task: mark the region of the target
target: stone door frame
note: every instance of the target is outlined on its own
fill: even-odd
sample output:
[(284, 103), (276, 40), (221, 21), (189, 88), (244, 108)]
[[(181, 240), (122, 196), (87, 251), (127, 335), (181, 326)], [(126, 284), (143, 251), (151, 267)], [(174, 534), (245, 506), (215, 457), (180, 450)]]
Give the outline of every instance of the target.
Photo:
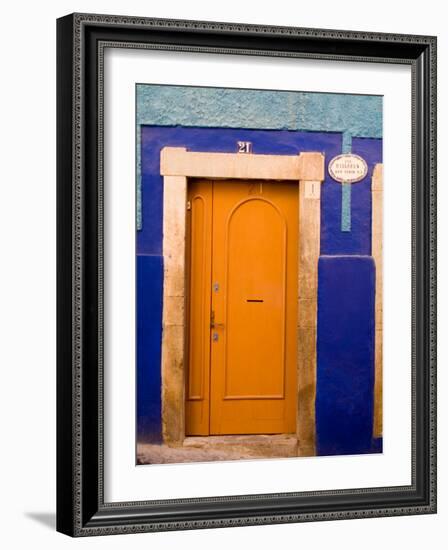
[(299, 454), (303, 456), (315, 455), (316, 338), (317, 330), (317, 273), (320, 248), (320, 209), (321, 184), (324, 179), (324, 155), (319, 152), (304, 152), (297, 155), (273, 155), (191, 152), (184, 148), (166, 147), (161, 150), (160, 167), (164, 188), (163, 213), (163, 247), (164, 269), (163, 295), (162, 338), (162, 430), (164, 443), (175, 446), (183, 444), (185, 437), (185, 392), (186, 296), (186, 219), (188, 178), (219, 179), (259, 179), (297, 182), (299, 189), (298, 197), (299, 219), (298, 311), (297, 432)]

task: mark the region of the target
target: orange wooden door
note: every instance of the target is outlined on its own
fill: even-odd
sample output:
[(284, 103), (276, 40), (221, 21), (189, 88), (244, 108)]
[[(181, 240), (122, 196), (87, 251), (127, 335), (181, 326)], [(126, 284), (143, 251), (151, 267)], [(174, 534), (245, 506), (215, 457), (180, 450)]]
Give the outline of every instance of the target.
[(185, 420), (185, 429), (186, 435), (208, 435), (210, 431), (210, 341), (211, 337), (210, 330), (211, 300), (212, 227), (213, 185), (211, 181), (193, 181), (189, 182), (188, 192), (186, 257), (187, 271), (187, 370), (185, 396), (186, 411)]
[[(187, 434), (225, 434), (290, 433), (296, 430), (297, 308), (298, 223), (298, 186), (293, 184), (227, 180), (195, 183), (190, 187), (191, 221), (190, 298), (189, 311), (190, 319), (189, 386), (198, 386), (201, 379), (202, 399), (192, 406), (195, 391), (189, 394), (187, 404)], [(193, 229), (203, 207), (195, 204), (198, 188), (204, 197), (208, 192), (208, 206), (200, 229)], [(197, 275), (198, 271), (211, 281), (204, 284), (203, 275)], [(194, 243), (199, 232), (201, 245)], [(200, 327), (204, 327), (205, 335), (199, 336)], [(205, 229), (211, 225), (211, 233)]]

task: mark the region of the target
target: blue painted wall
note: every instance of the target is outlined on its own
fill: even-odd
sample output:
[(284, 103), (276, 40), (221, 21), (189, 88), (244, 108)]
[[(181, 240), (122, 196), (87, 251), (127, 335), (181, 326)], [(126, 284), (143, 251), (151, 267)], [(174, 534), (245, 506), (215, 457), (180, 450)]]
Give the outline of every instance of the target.
[[(341, 184), (327, 176), (326, 184), (322, 188), (322, 216), (321, 239), (321, 255), (349, 254), (366, 255), (371, 255), (371, 182), (372, 172), (375, 164), (382, 161), (382, 139), (353, 138), (351, 147), (352, 153), (357, 154), (364, 158), (368, 165), (368, 173), (363, 180), (351, 186), (351, 231), (347, 232), (341, 231)], [(327, 166), (331, 157), (326, 157)]]
[(136, 341), (137, 363), (137, 382), (136, 386), (137, 394), (137, 438), (140, 443), (157, 442), (162, 442), (161, 423), (161, 355), (163, 260), (162, 256), (141, 254), (136, 259), (137, 293), (137, 334)]
[[(372, 441), (374, 320), (374, 266), (371, 256), (371, 175), (374, 165), (381, 160), (381, 98), (376, 97), (321, 94), (263, 92), (247, 90), (224, 90), (153, 86), (138, 86), (137, 103), (138, 223), (141, 229), (137, 234), (137, 437), (139, 442), (161, 442), (161, 374), (160, 370), (163, 280), (162, 236), (163, 182), (160, 172), (160, 149), (165, 146), (180, 146), (192, 151), (236, 152), (237, 140), (252, 141), (254, 154), (297, 154), (304, 151), (322, 151), (326, 157), (326, 164), (344, 149), (343, 140), (350, 136), (352, 151), (366, 159), (369, 170), (365, 179), (351, 187), (351, 232), (341, 232), (341, 185), (327, 176), (322, 186), (321, 215), (321, 257), (319, 264), (318, 335), (318, 354), (316, 420), (318, 454), (346, 454), (381, 451), (381, 441)], [(301, 128), (320, 131), (296, 131)], [(233, 123), (237, 129), (228, 126)]]
[[(137, 234), (137, 253), (161, 254), (162, 246), (163, 179), (160, 175), (160, 149), (165, 146), (187, 147), (190, 151), (235, 152), (237, 140), (252, 141), (254, 154), (297, 154), (301, 151), (323, 151), (326, 156), (326, 167), (333, 156), (340, 154), (342, 146), (342, 133), (297, 132), (282, 130), (264, 130), (197, 128), (191, 127), (163, 127), (141, 126), (142, 228)], [(382, 139), (353, 138), (352, 149), (354, 153), (359, 154), (367, 161), (369, 170), (365, 179), (352, 186), (351, 201), (352, 231), (345, 233), (340, 231), (341, 221), (341, 184), (329, 177), (327, 169), (321, 197), (322, 211), (321, 254), (371, 254), (371, 177), (374, 165), (381, 161)]]
[(372, 438), (373, 418), (374, 354), (375, 265), (372, 256), (321, 256), (319, 263), (318, 309), (316, 415), (317, 452), (320, 455), (332, 455), (365, 453), (374, 451)]
[[(141, 130), (142, 216), (142, 230), (137, 232), (137, 253), (162, 254), (162, 246), (163, 179), (160, 175), (160, 150), (165, 146), (187, 147), (189, 151), (218, 152), (236, 152), (236, 142), (240, 140), (253, 142), (253, 154), (277, 154), (294, 155), (304, 151), (320, 151), (325, 153), (327, 161), (340, 152), (342, 135), (338, 133), (297, 132), (285, 130), (260, 130), (244, 129), (142, 126)], [(333, 182), (335, 189), (326, 200), (324, 195), (322, 201), (331, 201), (340, 189), (340, 184)], [(332, 209), (330, 204), (323, 212), (323, 224), (326, 225), (326, 219)], [(324, 186), (330, 185), (333, 180), (327, 175)], [(367, 206), (359, 203), (360, 210), (367, 213)], [(327, 240), (332, 241), (331, 231), (326, 231)], [(369, 236), (364, 237), (368, 240)]]

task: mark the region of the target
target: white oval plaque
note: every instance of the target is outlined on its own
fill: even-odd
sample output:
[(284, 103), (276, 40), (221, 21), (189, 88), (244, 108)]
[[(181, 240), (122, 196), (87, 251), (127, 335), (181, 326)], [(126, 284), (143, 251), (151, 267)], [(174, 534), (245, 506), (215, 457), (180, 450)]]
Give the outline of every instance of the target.
[(367, 175), (368, 169), (366, 161), (360, 156), (353, 154), (343, 154), (335, 157), (329, 162), (328, 170), (331, 177), (335, 180), (341, 183), (355, 183), (360, 181)]

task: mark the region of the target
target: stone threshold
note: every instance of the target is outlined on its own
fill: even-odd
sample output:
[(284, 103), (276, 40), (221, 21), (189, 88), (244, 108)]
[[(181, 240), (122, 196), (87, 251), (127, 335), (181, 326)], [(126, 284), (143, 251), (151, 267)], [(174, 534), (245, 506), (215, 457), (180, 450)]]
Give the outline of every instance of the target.
[(237, 435), (215, 436), (196, 436), (186, 437), (181, 446), (169, 446), (165, 444), (137, 444), (137, 464), (155, 464), (203, 462), (269, 458), (289, 458), (305, 455), (300, 451), (296, 434), (276, 434), (274, 435)]

